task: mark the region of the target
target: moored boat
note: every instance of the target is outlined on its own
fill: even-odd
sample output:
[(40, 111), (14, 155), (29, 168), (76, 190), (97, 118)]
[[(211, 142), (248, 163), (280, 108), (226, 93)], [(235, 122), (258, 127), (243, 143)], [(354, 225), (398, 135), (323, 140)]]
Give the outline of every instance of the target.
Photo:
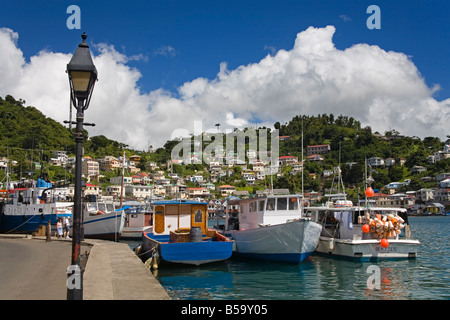
[[(122, 210), (111, 200), (101, 199), (91, 194), (90, 196), (86, 197), (83, 206), (83, 220), (84, 236), (87, 238), (118, 241), (121, 235), (124, 226), (125, 218), (124, 210)], [(72, 233), (72, 227), (70, 231)]]
[(72, 212), (73, 202), (66, 201), (66, 193), (64, 188), (58, 188), (47, 182), (42, 179), (35, 181), (31, 181), (28, 185), (3, 192), (8, 195), (0, 204), (0, 232), (5, 233), (26, 233), (33, 232), (42, 225), (47, 225), (49, 220), (53, 226), (58, 219), (65, 216), (72, 217)]
[(140, 257), (145, 261), (151, 258), (159, 259), (166, 262), (197, 265), (225, 260), (232, 256), (233, 242), (214, 230), (207, 228), (207, 203), (184, 200), (168, 200), (154, 202), (154, 214), (152, 231), (143, 233), (141, 251)]
[(152, 205), (148, 204), (140, 204), (126, 203), (124, 207), (125, 213), (125, 221), (123, 229), (120, 238), (127, 240), (141, 240), (142, 238), (143, 232), (151, 231)]
[(231, 237), (235, 242), (234, 254), (242, 257), (276, 261), (281, 261), (298, 263), (306, 259), (313, 253), (316, 248), (321, 230), (321, 226), (307, 218), (303, 217), (299, 195), (266, 195), (265, 196), (246, 199), (239, 201), (239, 212), (238, 217), (237, 230), (230, 230)]
[(316, 252), (336, 257), (342, 257), (360, 260), (397, 259), (416, 258), (420, 242), (411, 237), (411, 228), (406, 213), (406, 209), (375, 207), (370, 208), (356, 207), (310, 207), (305, 209), (308, 215), (310, 215), (313, 221), (321, 224), (323, 229), (320, 236)]

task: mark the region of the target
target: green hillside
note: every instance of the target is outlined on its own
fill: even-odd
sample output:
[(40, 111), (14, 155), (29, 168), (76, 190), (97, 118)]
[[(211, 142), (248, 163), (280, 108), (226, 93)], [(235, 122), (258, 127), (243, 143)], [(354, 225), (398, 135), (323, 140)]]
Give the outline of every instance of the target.
[[(361, 127), (361, 123), (352, 117), (341, 115), (323, 114), (315, 116), (298, 115), (288, 122), (283, 124), (276, 122), (273, 126), (279, 130), (279, 136), (290, 136), (280, 142), (279, 156), (290, 155), (302, 158), (302, 132), (303, 134), (303, 155), (306, 160), (306, 149), (308, 145), (330, 144), (331, 151), (324, 155), (324, 162), (305, 161), (304, 190), (320, 191), (331, 186), (332, 179), (323, 177), (324, 170), (331, 170), (340, 163), (343, 173), (344, 182), (351, 195), (363, 186), (364, 161), (371, 157), (392, 158), (396, 159), (396, 165), (389, 167), (378, 167), (371, 173), (375, 180), (373, 188), (381, 188), (390, 182), (411, 179), (409, 190), (416, 190), (422, 187), (435, 187), (435, 181), (426, 182), (425, 176), (434, 177), (437, 173), (450, 172), (450, 158), (431, 165), (426, 158), (435, 152), (443, 149), (445, 143), (436, 137), (421, 138), (404, 136), (395, 130), (383, 133), (373, 132), (370, 127)], [(25, 107), (25, 101), (7, 95), (4, 99), (0, 97), (0, 157), (8, 157), (19, 162), (13, 169), (14, 178), (26, 177), (28, 172), (33, 171), (33, 179), (45, 172), (53, 180), (73, 178), (72, 172), (63, 168), (50, 166), (48, 161), (53, 155), (53, 151), (60, 150), (67, 151), (69, 156), (73, 156), (75, 143), (72, 135), (66, 127), (47, 117), (34, 107), (30, 106)], [(88, 138), (84, 144), (85, 155), (97, 159), (110, 155), (118, 157), (125, 151), (127, 157), (137, 154), (141, 157), (140, 170), (149, 171), (146, 165), (149, 161), (164, 164), (171, 159), (171, 151), (180, 141), (167, 141), (164, 146), (151, 152), (132, 150), (127, 145), (107, 138), (102, 135)], [(288, 188), (293, 192), (301, 191), (301, 173), (292, 173), (291, 166), (281, 168), (283, 175), (273, 178), (274, 188)], [(234, 174), (219, 181), (254, 191), (265, 188), (270, 182), (270, 178), (266, 177), (266, 181), (260, 181), (252, 187), (246, 185), (245, 181), (241, 179), (241, 168), (233, 167)], [(208, 166), (204, 163), (195, 165), (173, 166), (174, 172), (184, 175), (202, 172), (208, 179)], [(416, 165), (427, 167), (427, 171), (418, 175), (412, 175), (409, 170)], [(404, 166), (399, 165), (400, 159), (404, 159)], [(0, 178), (4, 178), (4, 171), (0, 171)], [(209, 144), (203, 142), (203, 149)]]

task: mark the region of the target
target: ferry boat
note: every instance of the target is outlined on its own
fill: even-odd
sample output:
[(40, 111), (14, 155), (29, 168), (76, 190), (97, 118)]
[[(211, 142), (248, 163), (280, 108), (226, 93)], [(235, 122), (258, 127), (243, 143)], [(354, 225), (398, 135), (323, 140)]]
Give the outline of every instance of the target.
[(315, 251), (319, 238), (322, 229), (321, 225), (303, 216), (301, 203), (299, 195), (277, 195), (271, 194), (247, 199), (239, 200), (239, 207), (238, 222), (234, 224), (236, 230), (232, 230), (228, 231), (235, 244), (233, 253), (237, 256), (266, 260), (291, 262), (298, 263), (306, 259)]
[(66, 201), (65, 188), (58, 188), (40, 178), (36, 181), (30, 181), (28, 185), (3, 192), (8, 196), (0, 204), (0, 232), (5, 233), (27, 233), (35, 231), (41, 225), (47, 225), (50, 219), (52, 225), (56, 224), (58, 219), (65, 216), (72, 217), (72, 212), (73, 202)]
[(187, 200), (154, 201), (154, 214), (152, 231), (143, 233), (141, 249), (139, 254), (144, 261), (151, 259), (156, 262), (161, 261), (184, 264), (197, 265), (225, 260), (232, 256), (233, 242), (215, 230), (207, 228), (207, 203)]
[(348, 258), (365, 261), (384, 259), (395, 259), (416, 258), (420, 242), (411, 237), (411, 229), (405, 209), (399, 208), (371, 207), (372, 208), (356, 207), (344, 207), (305, 207), (306, 215), (311, 216), (311, 219), (321, 225), (323, 229), (320, 235), (319, 242), (316, 251), (318, 253), (338, 257)]
[[(124, 210), (121, 210), (113, 201), (106, 198), (101, 199), (94, 195), (90, 195), (85, 198), (84, 204), (83, 202), (82, 220), (84, 228), (84, 236), (87, 238), (118, 241), (124, 228), (125, 216)], [(73, 229), (72, 226), (70, 232), (72, 233)]]

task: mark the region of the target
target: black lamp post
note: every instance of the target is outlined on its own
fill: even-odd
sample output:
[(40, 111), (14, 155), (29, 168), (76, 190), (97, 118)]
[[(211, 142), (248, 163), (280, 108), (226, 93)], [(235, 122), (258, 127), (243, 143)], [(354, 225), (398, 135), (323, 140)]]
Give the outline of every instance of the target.
[(89, 48), (86, 42), (87, 35), (84, 32), (82, 36), (83, 41), (79, 45), (74, 54), (67, 67), (71, 93), (71, 104), (76, 110), (76, 122), (67, 122), (71, 124), (76, 124), (76, 130), (73, 132), (76, 144), (75, 182), (73, 220), (72, 249), (72, 254), (71, 265), (68, 269), (67, 296), (67, 300), (83, 300), (83, 271), (80, 266), (80, 251), (81, 229), (82, 207), (81, 197), (82, 189), (82, 180), (81, 176), (82, 172), (83, 134), (83, 125), (93, 125), (84, 122), (84, 111), (88, 108), (95, 83), (97, 79), (97, 71), (92, 59)]

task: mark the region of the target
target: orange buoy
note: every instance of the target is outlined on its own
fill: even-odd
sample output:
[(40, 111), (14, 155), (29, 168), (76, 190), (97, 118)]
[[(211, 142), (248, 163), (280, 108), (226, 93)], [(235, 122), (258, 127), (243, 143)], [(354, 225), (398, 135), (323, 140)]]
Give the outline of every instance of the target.
[(381, 247), (386, 248), (389, 246), (389, 243), (387, 239), (383, 238), (384, 239), (381, 239), (380, 243)]
[(362, 231), (365, 233), (368, 233), (370, 230), (370, 226), (368, 224), (364, 224), (362, 227)]
[(370, 187), (368, 187), (365, 191), (365, 195), (368, 197), (372, 197), (374, 194), (374, 192), (372, 188)]

